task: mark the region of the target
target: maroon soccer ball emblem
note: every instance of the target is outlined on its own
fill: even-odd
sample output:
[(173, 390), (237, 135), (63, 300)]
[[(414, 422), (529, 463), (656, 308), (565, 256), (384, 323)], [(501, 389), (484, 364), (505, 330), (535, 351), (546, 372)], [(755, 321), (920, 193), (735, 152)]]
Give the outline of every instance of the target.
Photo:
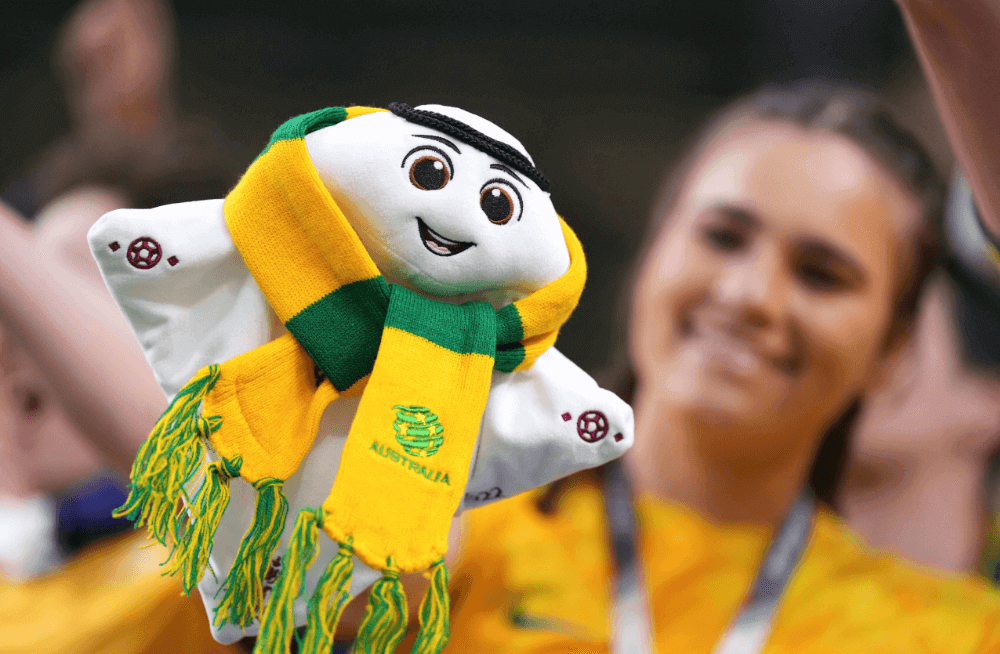
[(131, 242), (127, 251), (127, 260), (134, 267), (138, 269), (149, 269), (157, 265), (162, 256), (162, 250), (159, 244), (155, 240), (150, 237), (140, 237)]
[(589, 442), (596, 442), (602, 440), (607, 434), (609, 429), (608, 420), (602, 412), (593, 410), (582, 413), (577, 422), (577, 431), (582, 440)]

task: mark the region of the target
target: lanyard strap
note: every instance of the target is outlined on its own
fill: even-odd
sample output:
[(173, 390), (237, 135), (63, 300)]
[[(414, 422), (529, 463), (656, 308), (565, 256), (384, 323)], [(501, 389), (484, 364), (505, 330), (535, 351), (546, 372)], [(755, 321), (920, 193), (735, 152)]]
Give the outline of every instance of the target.
[[(604, 488), (605, 508), (611, 534), (613, 555), (616, 563), (615, 596), (612, 620), (613, 632), (611, 650), (613, 654), (650, 654), (654, 652), (649, 603), (644, 593), (637, 544), (637, 528), (631, 488), (624, 466), (619, 458), (605, 465)], [(768, 639), (780, 598), (801, 558), (811, 530), (816, 500), (808, 488), (797, 499), (771, 543), (751, 588), (741, 608), (716, 646), (713, 654), (757, 654), (762, 650)]]

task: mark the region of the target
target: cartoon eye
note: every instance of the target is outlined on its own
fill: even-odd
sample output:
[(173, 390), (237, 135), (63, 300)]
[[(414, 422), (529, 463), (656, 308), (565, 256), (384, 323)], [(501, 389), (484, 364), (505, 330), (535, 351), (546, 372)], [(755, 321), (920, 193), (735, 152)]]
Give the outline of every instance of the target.
[(412, 161), (409, 166), (409, 180), (418, 189), (431, 191), (443, 189), (454, 176), (454, 169), (450, 157), (439, 149), (432, 146), (421, 146), (410, 151), (403, 160), (402, 167), (406, 167), (408, 162)]
[(480, 207), (491, 222), (498, 225), (503, 225), (507, 223), (516, 215), (520, 221), (523, 204), (520, 193), (504, 179), (496, 178), (487, 182), (481, 190), (480, 201)]
[(415, 160), (410, 169), (410, 179), (414, 186), (423, 190), (438, 190), (444, 187), (450, 179), (450, 173), (444, 162), (434, 156), (425, 156)]

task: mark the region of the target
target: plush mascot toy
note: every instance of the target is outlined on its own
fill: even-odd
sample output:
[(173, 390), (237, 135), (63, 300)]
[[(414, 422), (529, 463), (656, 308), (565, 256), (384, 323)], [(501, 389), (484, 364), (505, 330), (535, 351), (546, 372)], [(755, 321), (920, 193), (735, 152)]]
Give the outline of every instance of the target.
[(405, 633), (408, 612), (399, 574), (424, 570), (431, 585), (420, 606), (415, 652), (439, 652), (448, 640), (447, 540), (451, 519), (460, 511), (522, 492), (619, 456), (632, 444), (632, 410), (551, 347), (577, 302), (587, 276), (581, 244), (552, 208), (547, 182), (518, 141), (490, 122), (456, 108), (392, 104), (387, 110), (359, 107), (323, 109), (285, 122), (226, 199), (108, 213), (92, 229), (88, 238), (105, 280), (131, 324), (164, 391), (174, 399), (135, 459), (130, 496), (120, 511), (172, 549), (167, 571), (181, 575), (186, 593), (198, 585), (222, 643), (256, 633), (258, 652), (287, 652), (296, 626), (306, 625), (300, 652), (329, 652), (342, 608), (352, 596), (372, 586), (355, 647), (362, 652), (392, 652)]

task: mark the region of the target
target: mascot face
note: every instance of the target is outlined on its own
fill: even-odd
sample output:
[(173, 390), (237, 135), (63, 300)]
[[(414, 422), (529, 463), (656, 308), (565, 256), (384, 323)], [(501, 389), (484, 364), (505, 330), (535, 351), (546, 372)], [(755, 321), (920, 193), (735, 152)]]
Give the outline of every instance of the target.
[[(316, 131), (305, 137), (307, 149), (320, 177), (387, 280), (427, 295), (458, 301), (481, 298), (499, 306), (521, 298), (559, 277), (569, 268), (569, 257), (557, 216), (549, 196), (533, 180), (495, 158), (451, 136), (411, 122), (387, 111), (357, 117)], [(522, 145), (498, 126), (457, 108), (427, 105), (419, 108), (449, 116), (527, 155)]]

